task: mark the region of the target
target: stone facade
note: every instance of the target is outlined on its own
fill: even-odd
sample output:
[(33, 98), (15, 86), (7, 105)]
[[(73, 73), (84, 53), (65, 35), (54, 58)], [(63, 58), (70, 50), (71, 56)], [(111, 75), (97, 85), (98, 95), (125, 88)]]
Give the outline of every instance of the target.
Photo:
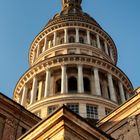
[[(29, 50), (29, 61), (30, 67), (19, 80), (14, 91), (13, 101), (2, 95), (0, 95), (0, 137), (4, 140), (11, 140), (16, 139), (20, 136), (19, 140), (89, 140), (113, 140), (114, 138), (117, 140), (140, 140), (140, 88), (133, 92), (133, 87), (127, 76), (117, 66), (117, 49), (113, 40), (101, 27), (96, 21), (87, 14), (83, 12), (81, 6), (82, 0), (62, 0), (62, 11), (54, 16), (43, 29), (35, 38)], [(99, 120), (97, 126), (93, 125), (93, 119), (95, 121)], [(40, 122), (38, 116), (45, 119)], [(33, 126), (38, 122), (37, 126)], [(21, 104), (22, 106), (18, 105), (17, 103)], [(73, 110), (74, 112), (70, 111), (69, 109)], [(32, 113), (36, 114), (37, 116), (34, 115)], [(28, 129), (29, 131), (25, 133)], [(21, 136), (24, 132), (25, 134)]]
[(113, 137), (117, 139), (118, 140), (139, 140), (140, 138), (140, 93), (140, 89), (137, 89), (136, 91), (136, 95), (130, 99), (130, 100), (126, 102), (121, 106), (119, 107), (109, 115), (98, 122), (97, 126), (105, 132), (109, 134)]
[(116, 66), (117, 62), (117, 49), (112, 39), (101, 27), (96, 21), (83, 11), (81, 6), (82, 0), (62, 0), (62, 11), (54, 16), (47, 24), (43, 30), (37, 35), (33, 41), (29, 50), (29, 62), (30, 66), (28, 70), (23, 75), (19, 80), (15, 88), (14, 93), (13, 99), (20, 104), (30, 111), (38, 115), (39, 117), (44, 118), (46, 117), (56, 109), (64, 104), (66, 105), (78, 114), (85, 118), (99, 120), (107, 115), (111, 111), (130, 98), (133, 87), (130, 81), (126, 75)]
[(0, 140), (13, 140), (18, 138), (41, 120), (41, 119), (36, 116), (30, 112), (28, 111), (23, 107), (7, 97), (0, 93)]
[(17, 140), (114, 140), (110, 135), (106, 134), (102, 131), (100, 130), (96, 127), (89, 123), (84, 119), (75, 113), (70, 110), (65, 106), (62, 106), (51, 115), (47, 118), (43, 120), (37, 125), (34, 127), (21, 137)]

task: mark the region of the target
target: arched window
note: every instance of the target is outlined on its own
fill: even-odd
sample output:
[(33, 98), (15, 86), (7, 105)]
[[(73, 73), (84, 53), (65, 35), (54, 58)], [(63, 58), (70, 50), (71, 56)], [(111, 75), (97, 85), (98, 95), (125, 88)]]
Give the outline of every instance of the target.
[(72, 78), (71, 76), (68, 80), (68, 91), (71, 92), (77, 92), (77, 79), (76, 78), (72, 76)]
[(90, 92), (91, 91), (90, 84), (90, 80), (86, 77), (84, 77), (83, 81), (84, 79), (84, 91), (86, 92)]
[(60, 40), (60, 44), (63, 44), (64, 42), (64, 38), (61, 38)]
[(75, 40), (74, 36), (70, 36), (69, 39), (69, 43), (74, 43), (75, 41)]
[(55, 93), (60, 93), (61, 91), (61, 79), (58, 79), (56, 82), (55, 89)]
[(79, 40), (80, 43), (84, 43), (84, 38), (82, 37), (80, 37)]

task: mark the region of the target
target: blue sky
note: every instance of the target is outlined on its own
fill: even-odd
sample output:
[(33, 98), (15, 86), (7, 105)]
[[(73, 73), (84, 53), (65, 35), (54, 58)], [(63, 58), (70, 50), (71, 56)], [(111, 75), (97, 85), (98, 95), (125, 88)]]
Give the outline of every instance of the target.
[[(61, 4), (60, 0), (0, 0), (0, 91), (10, 97), (12, 97), (13, 91), (16, 84), (18, 80), (22, 75), (28, 68), (28, 53), (30, 45), (35, 36), (39, 33), (51, 17), (61, 10)], [(108, 32), (113, 39), (117, 47), (118, 51), (118, 64), (117, 66), (123, 70), (129, 78), (134, 86), (134, 88), (140, 86), (140, 60), (139, 56), (140, 48), (140, 12), (140, 0), (83, 0), (83, 10), (88, 13), (97, 20), (104, 30)]]

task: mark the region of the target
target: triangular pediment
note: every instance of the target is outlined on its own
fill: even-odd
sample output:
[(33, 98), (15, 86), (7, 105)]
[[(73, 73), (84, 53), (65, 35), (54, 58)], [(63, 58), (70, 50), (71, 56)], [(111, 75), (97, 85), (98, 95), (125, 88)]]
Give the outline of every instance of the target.
[(18, 139), (21, 140), (44, 140), (42, 139), (47, 140), (83, 140), (109, 140), (113, 139), (108, 135), (103, 132), (93, 125), (88, 123), (85, 119), (76, 114), (70, 110), (65, 106), (63, 106), (60, 108), (51, 115), (45, 119), (43, 120), (30, 130), (24, 135), (20, 138)]

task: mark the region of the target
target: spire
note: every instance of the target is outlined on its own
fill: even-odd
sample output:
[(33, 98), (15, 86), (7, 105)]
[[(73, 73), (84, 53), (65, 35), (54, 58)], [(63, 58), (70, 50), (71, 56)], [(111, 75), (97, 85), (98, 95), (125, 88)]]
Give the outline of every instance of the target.
[(82, 10), (81, 6), (82, 0), (62, 0), (62, 11), (64, 11), (68, 9), (73, 9)]

